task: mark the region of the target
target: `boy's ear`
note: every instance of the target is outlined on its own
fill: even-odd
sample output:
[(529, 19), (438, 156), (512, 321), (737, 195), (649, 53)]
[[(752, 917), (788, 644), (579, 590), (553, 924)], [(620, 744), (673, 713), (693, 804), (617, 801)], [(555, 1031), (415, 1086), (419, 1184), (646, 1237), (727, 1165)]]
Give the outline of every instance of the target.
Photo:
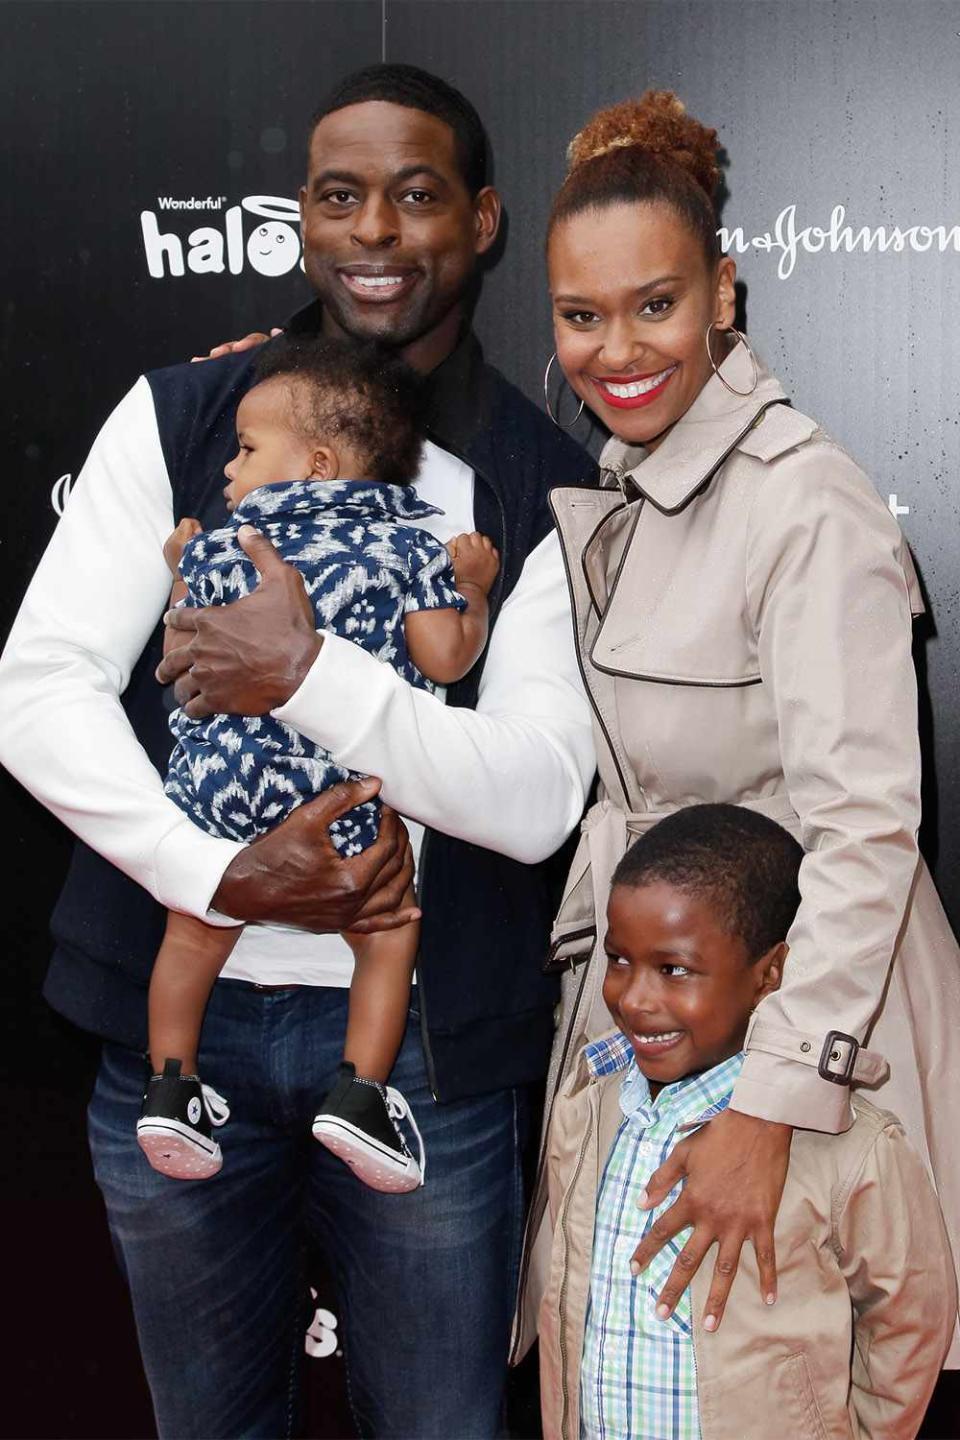
[(335, 450), (328, 446), (321, 446), (315, 451), (312, 458), (311, 478), (329, 482), (337, 479), (339, 472), (339, 458)]
[(756, 976), (757, 988), (754, 999), (755, 1006), (767, 995), (779, 989), (782, 981), (783, 968), (789, 952), (788, 944), (784, 940), (771, 948), (756, 964)]

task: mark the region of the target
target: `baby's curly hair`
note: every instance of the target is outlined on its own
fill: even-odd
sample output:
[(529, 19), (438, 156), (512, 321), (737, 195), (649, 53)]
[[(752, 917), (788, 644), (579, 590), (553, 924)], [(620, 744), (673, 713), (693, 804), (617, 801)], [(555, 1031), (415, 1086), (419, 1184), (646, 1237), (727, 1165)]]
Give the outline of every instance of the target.
[(601, 209), (613, 204), (662, 201), (671, 205), (689, 225), (700, 240), (710, 261), (720, 256), (717, 232), (716, 198), (721, 179), (717, 132), (692, 118), (674, 92), (649, 90), (640, 99), (621, 102), (598, 111), (568, 145), (569, 172), (553, 204), (547, 238), (559, 221), (588, 209)]
[(420, 377), (404, 362), (375, 342), (363, 342), (284, 333), (263, 346), (255, 368), (256, 384), (282, 377), (291, 379), (291, 417), (298, 433), (311, 441), (334, 443), (340, 436), (363, 458), (363, 475), (350, 477), (403, 485), (412, 483), (420, 465), (423, 443), (419, 428), (422, 387)]

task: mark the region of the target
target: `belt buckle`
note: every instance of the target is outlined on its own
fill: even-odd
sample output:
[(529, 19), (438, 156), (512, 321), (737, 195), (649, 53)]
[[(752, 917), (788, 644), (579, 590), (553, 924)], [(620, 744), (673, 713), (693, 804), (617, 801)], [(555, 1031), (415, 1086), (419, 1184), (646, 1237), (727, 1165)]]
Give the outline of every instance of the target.
[[(825, 1080), (831, 1083), (847, 1086), (851, 1086), (853, 1073), (861, 1046), (855, 1037), (844, 1032), (832, 1030), (827, 1034), (818, 1063), (818, 1073)], [(837, 1042), (841, 1042), (849, 1047), (842, 1069), (839, 1073), (830, 1067), (841, 1060), (841, 1052), (836, 1049)]]

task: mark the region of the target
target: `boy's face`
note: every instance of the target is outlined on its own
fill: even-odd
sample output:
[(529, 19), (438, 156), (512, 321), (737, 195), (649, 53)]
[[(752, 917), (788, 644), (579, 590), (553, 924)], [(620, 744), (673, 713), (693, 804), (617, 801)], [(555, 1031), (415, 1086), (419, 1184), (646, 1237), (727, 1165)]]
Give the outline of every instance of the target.
[(232, 511), (247, 494), (262, 485), (307, 479), (313, 474), (316, 445), (299, 434), (292, 422), (289, 386), (279, 377), (254, 386), (242, 399), (237, 412), (238, 454), (223, 470), (229, 482), (224, 489), (228, 510)]
[(614, 1019), (631, 1043), (639, 1068), (655, 1088), (716, 1065), (741, 1050), (750, 1013), (763, 996), (778, 987), (786, 946), (782, 943), (751, 964), (743, 942), (723, 929), (708, 898), (686, 892), (661, 879), (638, 887), (614, 886), (608, 903), (607, 968), (602, 995)]

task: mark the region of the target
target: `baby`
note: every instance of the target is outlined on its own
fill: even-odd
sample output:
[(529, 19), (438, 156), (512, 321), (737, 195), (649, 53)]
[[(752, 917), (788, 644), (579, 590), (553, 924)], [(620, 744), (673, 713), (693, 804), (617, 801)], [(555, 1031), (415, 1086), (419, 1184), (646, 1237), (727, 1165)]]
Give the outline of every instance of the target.
[[(163, 549), (175, 579), (171, 602), (197, 606), (228, 603), (257, 587), (258, 573), (237, 542), (240, 526), (252, 523), (301, 572), (318, 628), (341, 634), (390, 664), (414, 686), (448, 685), (470, 670), (487, 641), (489, 591), (499, 570), (499, 556), (489, 540), (476, 533), (456, 536), (447, 549), (415, 522), (440, 511), (419, 500), (412, 486), (423, 448), (416, 424), (418, 380), (409, 368), (372, 345), (282, 336), (263, 349), (255, 384), (237, 408), (238, 455), (225, 467), (230, 524), (205, 534), (196, 520), (183, 519)], [(424, 1156), (414, 1159), (396, 1122), (406, 1118), (420, 1139), (405, 1099), (386, 1083), (404, 1035), (420, 927), (415, 921), (393, 932), (344, 935), (354, 954), (347, 1032), (339, 1078), (317, 1112), (312, 1133), (376, 1190), (406, 1193), (423, 1183)], [(230, 1116), (225, 1100), (199, 1081), (197, 1054), (202, 1020), (212, 987), (244, 927), (219, 927), (171, 910), (152, 976), (149, 995), (149, 1081), (137, 1129), (138, 1142), (155, 1169), (175, 1178), (204, 1179), (220, 1170), (223, 1156), (211, 1130)], [(321, 748), (273, 717), (216, 716), (195, 722), (177, 709), (169, 722), (176, 741), (165, 790), (196, 823), (215, 835), (249, 842), (324, 789), (354, 776)], [(331, 843), (345, 856), (359, 854), (378, 836), (379, 801), (354, 808), (330, 826)]]
[[(799, 903), (800, 846), (775, 821), (745, 808), (717, 804), (689, 807), (661, 821), (634, 843), (614, 873), (607, 914), (605, 1000), (617, 1030), (583, 1049), (579, 1065), (555, 1101), (548, 1141), (549, 1202), (555, 1227), (550, 1275), (540, 1314), (541, 1386), (545, 1440), (763, 1440), (810, 1435), (865, 1440), (916, 1435), (950, 1340), (957, 1306), (953, 1266), (933, 1186), (896, 1118), (853, 1093), (854, 1123), (843, 1135), (796, 1130), (775, 1235), (778, 1291), (762, 1299), (753, 1247), (745, 1246), (721, 1326), (709, 1310), (715, 1246), (674, 1308), (662, 1302), (663, 1287), (691, 1232), (680, 1231), (642, 1272), (636, 1256), (644, 1236), (680, 1191), (651, 1209), (644, 1186), (683, 1139), (724, 1112), (739, 1073), (751, 1014), (779, 984), (788, 953), (785, 939)], [(828, 1043), (823, 1064), (835, 1058)]]

